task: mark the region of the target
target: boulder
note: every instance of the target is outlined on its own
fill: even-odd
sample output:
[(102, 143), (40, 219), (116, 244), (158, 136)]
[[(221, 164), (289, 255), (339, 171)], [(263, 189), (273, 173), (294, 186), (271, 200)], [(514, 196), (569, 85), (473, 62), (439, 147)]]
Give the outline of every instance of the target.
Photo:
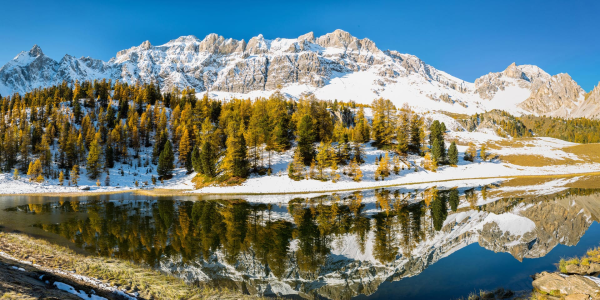
[(587, 272), (589, 274), (599, 273), (600, 271), (600, 264), (596, 263), (591, 263)]
[(588, 271), (589, 267), (587, 266), (578, 265), (574, 264), (570, 264), (572, 265), (567, 265), (566, 268), (567, 273), (572, 274), (588, 274)]
[(568, 276), (555, 273), (542, 272), (541, 274), (536, 275), (536, 279), (532, 283), (533, 287), (538, 290), (549, 294), (553, 291), (559, 291), (563, 295), (585, 294), (586, 295), (597, 295), (600, 291), (600, 287), (593, 281), (585, 277), (578, 275), (572, 275)]
[(589, 300), (590, 298), (590, 296), (585, 294), (572, 294), (565, 297), (565, 300)]

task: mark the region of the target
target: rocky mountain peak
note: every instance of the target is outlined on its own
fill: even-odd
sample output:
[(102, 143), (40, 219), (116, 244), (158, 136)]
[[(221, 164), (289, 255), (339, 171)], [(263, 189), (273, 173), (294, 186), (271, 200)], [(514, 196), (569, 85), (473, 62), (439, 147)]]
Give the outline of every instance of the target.
[(310, 43), (314, 43), (315, 41), (315, 37), (313, 32), (308, 32), (310, 33), (307, 33), (298, 37), (298, 43), (302, 43), (305, 41), (309, 42)]
[(150, 42), (148, 41), (150, 40), (148, 40), (144, 41), (140, 46), (139, 45), (140, 49), (146, 50), (149, 50), (152, 46)]
[(0, 93), (4, 94), (28, 92), (35, 88), (48, 86), (65, 81), (69, 82), (107, 78), (130, 83), (158, 81), (163, 92), (174, 88), (193, 87), (199, 92), (208, 90), (221, 93), (218, 97), (227, 98), (233, 93), (261, 92), (263, 96), (280, 87), (289, 96), (295, 98), (306, 92), (312, 93), (324, 100), (335, 99), (351, 100), (366, 103), (377, 97), (389, 98), (399, 106), (405, 102), (422, 109), (441, 109), (452, 112), (469, 113), (482, 112), (496, 108), (515, 113), (548, 114), (573, 117), (592, 113), (600, 119), (600, 93), (591, 93), (584, 98), (590, 104), (584, 111), (580, 109), (585, 93), (566, 73), (552, 76), (536, 66), (510, 64), (505, 70), (481, 76), (473, 83), (466, 82), (434, 68), (413, 55), (391, 50), (382, 51), (368, 38), (360, 39), (341, 29), (316, 37), (312, 31), (295, 38), (266, 39), (261, 33), (247, 41), (223, 37), (213, 32), (201, 40), (192, 35), (182, 36), (161, 45), (154, 46), (148, 41), (120, 52), (108, 62), (87, 58), (75, 58), (67, 55), (59, 63), (44, 55), (40, 47), (36, 45), (29, 51), (22, 52), (0, 69)]
[(30, 49), (29, 54), (29, 55), (33, 57), (37, 57), (43, 55), (42, 49), (36, 44)]
[(334, 32), (326, 34), (316, 39), (316, 43), (323, 47), (347, 48), (350, 45), (355, 43), (358, 39), (347, 32), (337, 28)]
[(522, 79), (528, 80), (526, 76), (524, 76), (523, 72), (517, 67), (515, 62), (514, 62), (506, 68), (502, 73), (509, 78)]
[(189, 35), (185, 36), (182, 36), (174, 40), (169, 41), (167, 44), (184, 43), (196, 42), (200, 42), (200, 39), (193, 35)]

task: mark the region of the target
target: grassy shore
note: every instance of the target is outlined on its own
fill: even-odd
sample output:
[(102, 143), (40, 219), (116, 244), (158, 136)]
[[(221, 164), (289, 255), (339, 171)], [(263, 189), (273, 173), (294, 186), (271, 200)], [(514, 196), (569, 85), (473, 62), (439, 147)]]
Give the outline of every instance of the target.
[(116, 287), (127, 292), (138, 292), (140, 297), (146, 299), (256, 299), (256, 297), (244, 295), (234, 291), (197, 287), (188, 285), (180, 279), (162, 273), (147, 267), (136, 265), (127, 261), (78, 254), (67, 248), (51, 244), (43, 240), (33, 238), (20, 234), (0, 232), (0, 254), (6, 258), (14, 259), (23, 263), (29, 263), (36, 268), (62, 276), (71, 277), (70, 280), (82, 280), (76, 275), (80, 275), (96, 279), (100, 282)]

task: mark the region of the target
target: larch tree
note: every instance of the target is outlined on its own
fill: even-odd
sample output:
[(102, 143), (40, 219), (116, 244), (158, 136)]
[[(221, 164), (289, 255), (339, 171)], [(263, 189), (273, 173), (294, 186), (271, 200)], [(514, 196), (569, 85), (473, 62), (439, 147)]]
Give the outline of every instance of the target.
[(185, 129), (179, 143), (179, 155), (178, 159), (180, 163), (184, 166), (185, 166), (187, 160), (191, 150), (192, 144), (191, 146), (191, 141), (188, 129)]
[(87, 174), (90, 179), (97, 179), (102, 171), (101, 152), (101, 147), (99, 143), (100, 135), (98, 134), (96, 139), (93, 140), (90, 146), (90, 149), (87, 158), (87, 162), (86, 166)]
[(71, 183), (76, 186), (78, 185), (79, 177), (79, 166), (77, 165), (73, 165), (72, 170), (71, 168), (70, 175)]

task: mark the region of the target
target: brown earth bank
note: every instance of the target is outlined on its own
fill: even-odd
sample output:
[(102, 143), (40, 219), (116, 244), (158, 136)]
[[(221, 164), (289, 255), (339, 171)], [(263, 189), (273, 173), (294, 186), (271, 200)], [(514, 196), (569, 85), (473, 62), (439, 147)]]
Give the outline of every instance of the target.
[(124, 293), (135, 295), (137, 299), (260, 299), (255, 297), (229, 290), (187, 285), (183, 280), (162, 273), (151, 268), (134, 264), (130, 262), (117, 259), (83, 255), (77, 253), (65, 247), (52, 244), (44, 240), (34, 238), (18, 233), (8, 233), (0, 231), (0, 299), (82, 299), (75, 295), (59, 290), (54, 285), (55, 281), (70, 285), (77, 291), (81, 290), (88, 295), (94, 294), (109, 299), (125, 299)]

